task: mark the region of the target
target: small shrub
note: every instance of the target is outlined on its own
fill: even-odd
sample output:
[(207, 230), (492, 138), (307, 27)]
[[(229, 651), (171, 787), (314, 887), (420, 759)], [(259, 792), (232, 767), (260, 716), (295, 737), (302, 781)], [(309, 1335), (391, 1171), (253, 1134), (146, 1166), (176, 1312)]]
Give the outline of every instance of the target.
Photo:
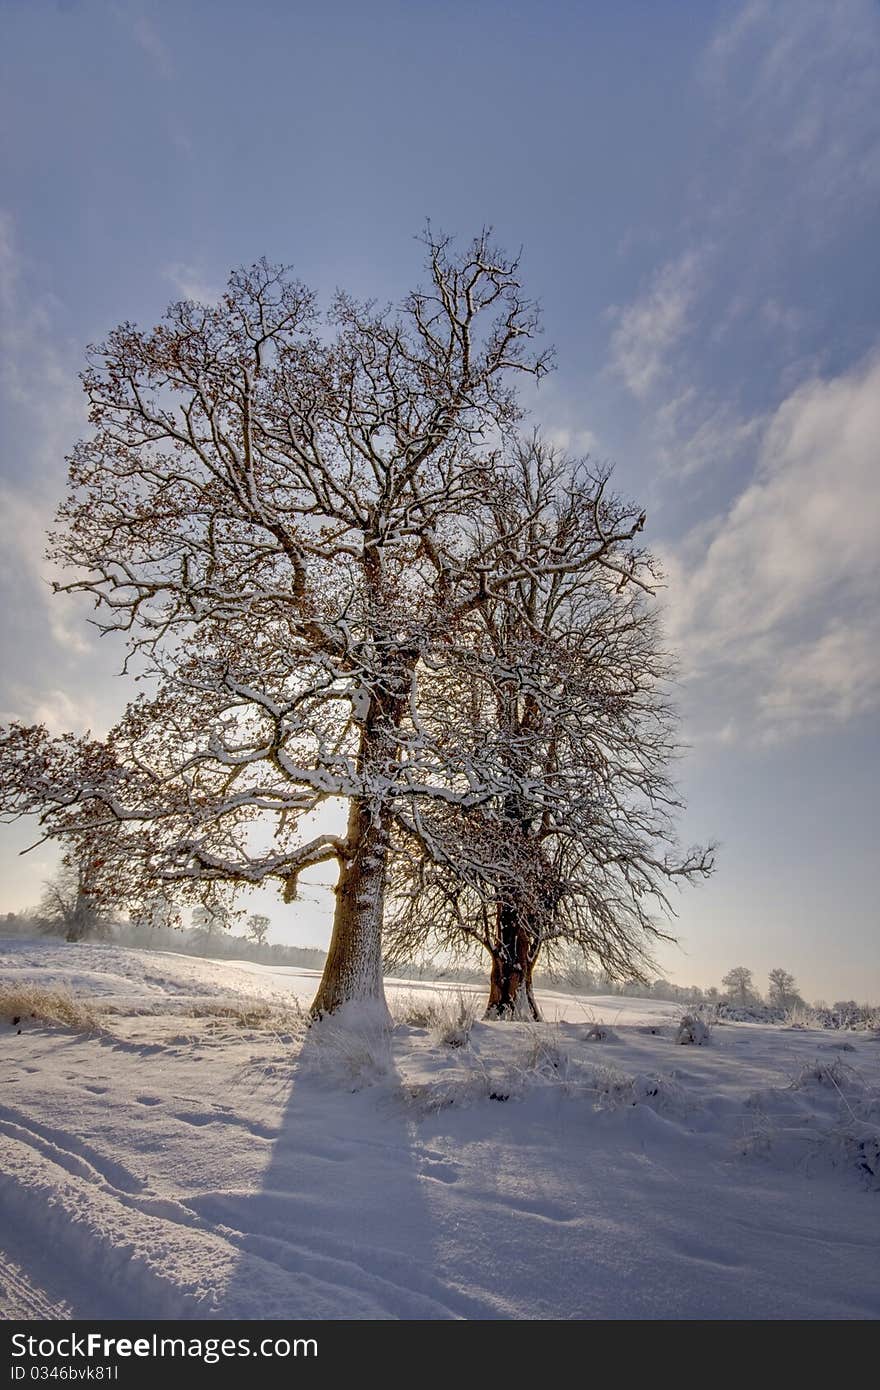
[(527, 1075), (531, 1074), (545, 1080), (555, 1081), (567, 1075), (571, 1060), (570, 1054), (557, 1035), (547, 1030), (547, 1025), (538, 1025), (533, 1027), (522, 1061), (522, 1068)]
[(426, 997), (412, 996), (400, 1001), (392, 1010), (396, 1021), (427, 1030), (435, 1043), (453, 1047), (462, 1047), (467, 1045), (479, 1012), (479, 1006), (476, 996), (463, 990), (455, 994), (439, 991)]
[(791, 1083), (792, 1089), (799, 1090), (809, 1087), (814, 1084), (831, 1087), (844, 1096), (846, 1090), (855, 1090), (860, 1092), (862, 1088), (856, 1071), (837, 1057), (828, 1064), (817, 1058), (814, 1062), (804, 1065), (796, 1078)]
[(587, 1030), (584, 1038), (588, 1041), (602, 1042), (611, 1041), (617, 1041), (618, 1039), (613, 1029), (602, 1024), (594, 1023)]
[(676, 1043), (683, 1045), (704, 1045), (710, 1041), (710, 1026), (697, 1016), (685, 1014), (679, 1024), (675, 1039)]

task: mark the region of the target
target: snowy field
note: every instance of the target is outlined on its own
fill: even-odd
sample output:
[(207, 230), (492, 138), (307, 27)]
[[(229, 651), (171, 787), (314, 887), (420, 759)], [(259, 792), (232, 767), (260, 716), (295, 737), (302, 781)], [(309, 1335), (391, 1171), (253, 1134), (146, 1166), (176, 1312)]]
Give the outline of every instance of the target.
[(391, 1036), (323, 1024), (307, 1033), (297, 1009), (315, 990), (313, 973), (116, 948), (0, 940), (0, 986), (9, 1001), (33, 987), (64, 990), (76, 1010), (95, 1010), (71, 1028), (5, 1013), (0, 1024), (0, 1308), (4, 1317), (479, 1318), (867, 1318), (880, 1316), (880, 1039), (865, 1033), (835, 1033), (746, 1024), (717, 1024), (704, 1047), (676, 1045), (680, 1006), (651, 1001), (545, 994), (545, 1025), (457, 1024), (463, 989), (401, 982), (388, 988), (398, 1025)]

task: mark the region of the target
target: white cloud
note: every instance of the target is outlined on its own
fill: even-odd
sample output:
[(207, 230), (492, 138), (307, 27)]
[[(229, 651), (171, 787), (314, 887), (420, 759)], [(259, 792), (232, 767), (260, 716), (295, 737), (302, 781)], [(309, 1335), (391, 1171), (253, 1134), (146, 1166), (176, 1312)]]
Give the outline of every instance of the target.
[(669, 371), (671, 355), (690, 327), (690, 313), (698, 294), (703, 277), (703, 256), (691, 250), (660, 268), (647, 291), (632, 303), (622, 308), (614, 307), (608, 312), (616, 323), (611, 339), (612, 366), (622, 378), (629, 391), (638, 399), (646, 398)]
[(44, 724), (51, 735), (61, 735), (67, 732), (84, 733), (90, 731), (98, 736), (107, 732), (112, 721), (94, 698), (87, 696), (77, 698), (59, 688), (37, 691), (15, 687), (11, 693), (9, 708), (0, 712), (0, 722), (5, 723), (14, 720), (27, 724), (36, 723)]
[[(0, 623), (5, 651), (0, 677), (0, 699), (20, 717), (46, 720), (54, 729), (66, 715), (78, 727), (97, 722), (97, 700), (75, 694), (93, 681), (96, 665), (94, 631), (84, 622), (88, 601), (51, 593), (52, 566), (45, 559), (46, 533), (63, 490), (66, 453), (86, 424), (85, 402), (77, 377), (81, 353), (61, 332), (62, 309), (44, 289), (42, 274), (16, 247), (12, 219), (0, 211), (0, 395), (4, 409), (5, 462), (11, 475), (0, 481), (0, 587), (5, 598)], [(69, 688), (66, 697), (57, 692), (45, 697), (36, 693), (61, 681)]]
[(807, 382), (784, 401), (765, 428), (756, 475), (724, 516), (703, 527), (669, 557), (669, 634), (681, 654), (690, 691), (688, 704), (695, 726), (710, 733), (733, 723), (762, 737), (781, 737), (858, 715), (880, 706), (880, 628), (876, 600), (880, 571), (880, 487), (880, 357), (875, 356), (839, 378)]
[(82, 604), (69, 596), (53, 594), (51, 587), (51, 567), (44, 557), (47, 530), (53, 516), (53, 502), (46, 496), (26, 493), (6, 485), (0, 485), (0, 578), (8, 601), (14, 601), (24, 610), (33, 609), (34, 641), (44, 640), (47, 632), (55, 644), (73, 654), (84, 655), (93, 650), (88, 635), (91, 630), (83, 623)]
[(16, 245), (13, 218), (0, 208), (0, 388), (9, 403), (41, 413), (40, 440), (54, 439), (59, 429), (65, 429), (74, 415), (81, 424), (85, 417), (79, 385), (59, 344), (55, 320), (58, 306), (47, 290), (24, 285), (26, 267), (24, 258)]
[(14, 411), (21, 455), (16, 472), (25, 481), (0, 482), (0, 533), (4, 587), (21, 609), (33, 608), (35, 629), (47, 628), (53, 640), (69, 651), (83, 653), (89, 650), (87, 631), (74, 621), (73, 604), (51, 601), (50, 568), (44, 558), (46, 535), (61, 489), (65, 454), (86, 423), (86, 407), (77, 377), (78, 361), (74, 346), (65, 343), (57, 327), (59, 306), (35, 282), (34, 272), (16, 246), (12, 218), (0, 211), (0, 394), (9, 410)]
[(159, 75), (166, 80), (171, 78), (174, 71), (170, 53), (154, 25), (143, 15), (138, 15), (133, 18), (132, 31), (135, 41), (152, 62)]
[(779, 333), (791, 340), (795, 340), (803, 328), (806, 315), (803, 311), (782, 303), (774, 296), (770, 296), (760, 307), (760, 319), (769, 331)]
[(164, 267), (162, 273), (165, 279), (169, 281), (183, 298), (210, 305), (218, 302), (222, 293), (222, 289), (210, 283), (202, 271), (196, 266), (190, 263), (176, 262)]
[(710, 465), (718, 467), (752, 448), (765, 422), (758, 416), (749, 417), (741, 416), (732, 405), (692, 386), (687, 386), (656, 409), (652, 425), (657, 461), (666, 472), (683, 479)]
[(561, 426), (555, 427), (551, 425), (542, 432), (546, 441), (559, 450), (573, 459), (582, 459), (595, 453), (598, 441), (594, 433), (586, 428), (565, 427)]
[[(629, 304), (613, 308), (609, 352), (612, 367), (641, 408), (643, 437), (664, 472), (685, 479), (706, 468), (746, 463), (767, 420), (767, 400), (780, 400), (826, 367), (821, 354), (842, 335), (815, 283), (788, 275), (793, 254), (819, 257), (848, 244), (860, 220), (875, 211), (880, 193), (880, 9), (873, 0), (752, 0), (734, 8), (699, 61), (697, 72), (707, 103), (704, 113), (714, 157), (696, 161), (684, 202), (685, 251), (661, 266), (645, 290)], [(737, 391), (722, 384), (727, 359), (736, 365)], [(746, 353), (764, 374), (755, 391)]]
[(880, 661), (876, 655), (880, 646), (880, 619), (873, 606), (848, 620), (832, 620), (819, 637), (781, 653), (781, 658), (758, 701), (761, 718), (770, 731), (784, 728), (789, 733), (812, 729), (833, 722), (843, 722), (880, 708)]

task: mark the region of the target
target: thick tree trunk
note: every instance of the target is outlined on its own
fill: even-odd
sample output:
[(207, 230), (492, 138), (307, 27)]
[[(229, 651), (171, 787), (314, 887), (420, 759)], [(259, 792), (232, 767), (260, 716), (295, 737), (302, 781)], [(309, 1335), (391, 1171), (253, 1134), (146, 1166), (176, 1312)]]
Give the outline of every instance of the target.
[[(390, 822), (381, 789), (392, 781), (399, 755), (398, 731), (406, 704), (411, 666), (399, 658), (374, 673), (365, 708), (351, 711), (361, 724), (357, 770), (363, 794), (354, 798), (350, 806), (345, 855), (340, 865), (333, 930), (322, 979), (310, 1010), (316, 1018), (350, 1004), (369, 1007), (374, 1014), (390, 1022), (384, 991), (382, 964), (382, 931), (390, 836)], [(369, 599), (375, 617), (384, 613), (387, 604), (380, 543), (364, 549), (363, 567)], [(378, 620), (373, 635), (378, 652), (395, 646), (383, 622)], [(414, 663), (418, 653), (413, 652), (409, 659)]]
[(84, 940), (94, 926), (96, 919), (96, 915), (91, 905), (83, 894), (78, 894), (73, 910), (69, 917), (65, 937), (68, 942), (76, 942)]
[(493, 946), (489, 996), (485, 1015), (486, 1019), (525, 1019), (540, 1020), (540, 1014), (534, 996), (532, 985), (533, 962), (530, 958), (529, 937), (516, 906), (511, 904), (502, 904), (498, 910), (496, 941)]
[(347, 839), (351, 854), (342, 862), (336, 890), (336, 903), (332, 936), (320, 985), (311, 1007), (313, 1017), (331, 1013), (347, 1003), (358, 1002), (375, 1007), (376, 1012), (387, 1016), (383, 979), (381, 934), (389, 842), (389, 828), (371, 814), (371, 807), (356, 799), (351, 806)]

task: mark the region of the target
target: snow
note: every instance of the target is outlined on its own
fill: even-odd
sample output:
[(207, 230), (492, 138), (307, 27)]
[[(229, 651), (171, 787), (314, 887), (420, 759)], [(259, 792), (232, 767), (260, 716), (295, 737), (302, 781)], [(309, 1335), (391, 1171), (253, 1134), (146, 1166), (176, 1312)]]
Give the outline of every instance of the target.
[[(880, 1316), (880, 1045), (869, 1033), (838, 1033), (760, 1024), (717, 1023), (699, 1048), (675, 1044), (682, 1010), (667, 1002), (544, 994), (547, 1025), (474, 1022), (462, 1046), (445, 1046), (436, 1031), (399, 1021), (390, 1037), (369, 1015), (305, 1030), (282, 1008), (315, 992), (313, 972), (94, 945), (0, 940), (0, 988), (24, 982), (68, 990), (103, 1009), (104, 1031), (90, 1035), (25, 1019), (20, 1032), (0, 1017), (0, 1309), (5, 1317), (492, 1318), (868, 1318)], [(407, 981), (390, 984), (389, 1003), (400, 1020), (426, 999), (458, 1005), (466, 989)], [(236, 1020), (233, 1009), (257, 998), (278, 1007), (277, 1019), (254, 1027)]]

